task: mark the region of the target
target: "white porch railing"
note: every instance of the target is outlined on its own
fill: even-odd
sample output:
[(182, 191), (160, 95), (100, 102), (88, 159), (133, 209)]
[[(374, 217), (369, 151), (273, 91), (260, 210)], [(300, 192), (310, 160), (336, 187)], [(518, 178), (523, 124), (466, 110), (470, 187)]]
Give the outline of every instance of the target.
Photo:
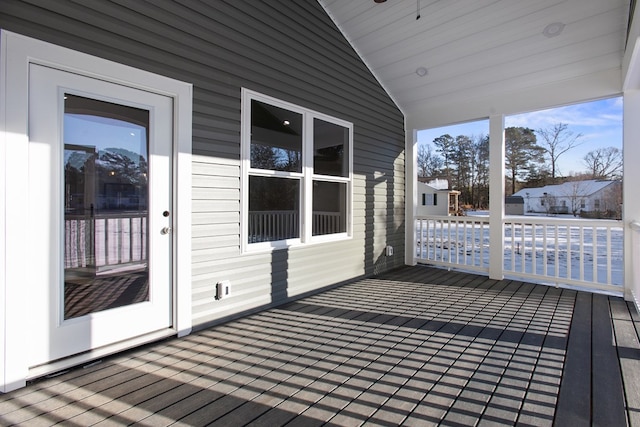
[(297, 211), (249, 211), (248, 224), (249, 243), (284, 240), (299, 237), (299, 216)]
[(442, 216), (438, 217), (416, 217), (417, 243), (417, 263), (427, 263), (442, 266), (456, 266), (475, 271), (488, 272), (489, 268), (489, 223), (488, 218), (474, 217), (465, 217)]
[(416, 262), (479, 271), (488, 272), (491, 253), (500, 254), (501, 249), (504, 257), (503, 274), (508, 277), (516, 277), (543, 283), (570, 285), (604, 291), (623, 292), (623, 222), (610, 220), (594, 220), (564, 219), (544, 217), (516, 216), (505, 218), (502, 248), (489, 249), (489, 221), (487, 217), (471, 217), (416, 217), (417, 246)]
[[(299, 215), (297, 211), (249, 211), (248, 225), (249, 243), (284, 240), (300, 237), (300, 231)], [(322, 235), (338, 233), (346, 231), (342, 212), (314, 212), (312, 218), (312, 235)]]
[(64, 265), (65, 269), (93, 268), (97, 270), (130, 264), (143, 264), (147, 262), (147, 222), (146, 213), (139, 214), (115, 214), (97, 215), (92, 218), (82, 216), (74, 217), (66, 216), (64, 223), (65, 240)]

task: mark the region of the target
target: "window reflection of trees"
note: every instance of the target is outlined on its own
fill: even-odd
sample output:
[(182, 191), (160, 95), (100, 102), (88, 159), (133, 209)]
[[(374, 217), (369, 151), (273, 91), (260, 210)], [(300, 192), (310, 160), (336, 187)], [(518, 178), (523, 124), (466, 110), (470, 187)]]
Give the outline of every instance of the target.
[(255, 144), (251, 144), (251, 164), (253, 168), (280, 171), (297, 171), (301, 169), (301, 152), (297, 150), (288, 150), (272, 146), (267, 146), (253, 143)]
[[(93, 147), (81, 147), (85, 150), (79, 151), (75, 147), (66, 147), (67, 160), (65, 164), (65, 182), (67, 186), (65, 199), (66, 211), (82, 214), (87, 211), (104, 209), (113, 210), (147, 210), (147, 194), (148, 162), (143, 156), (124, 149), (112, 148), (96, 153)], [(87, 206), (88, 202), (85, 198), (85, 192), (92, 179), (95, 183), (96, 199), (94, 204)]]

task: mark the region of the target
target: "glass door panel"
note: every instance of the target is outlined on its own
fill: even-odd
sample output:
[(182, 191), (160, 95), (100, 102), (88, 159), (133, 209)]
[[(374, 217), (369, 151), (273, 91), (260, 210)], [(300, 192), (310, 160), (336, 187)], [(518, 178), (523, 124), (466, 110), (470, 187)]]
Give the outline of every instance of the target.
[(149, 261), (148, 250), (149, 223), (148, 216), (149, 194), (148, 178), (149, 144), (149, 111), (65, 93), (63, 133), (64, 149), (63, 167), (64, 239), (64, 320), (92, 313), (142, 302), (149, 301)]

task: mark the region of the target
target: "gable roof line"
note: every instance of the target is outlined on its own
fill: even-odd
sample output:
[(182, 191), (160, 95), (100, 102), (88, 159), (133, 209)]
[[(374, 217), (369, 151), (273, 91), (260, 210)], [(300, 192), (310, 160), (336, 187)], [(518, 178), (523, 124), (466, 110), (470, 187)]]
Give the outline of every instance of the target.
[(339, 25), (337, 20), (327, 7), (324, 2), (318, 1), (321, 6), (337, 28), (368, 69), (372, 75), (387, 94), (401, 113), (402, 113), (406, 124), (406, 119), (407, 115), (406, 113), (392, 93), (386, 86), (362, 53), (359, 50), (354, 42), (350, 38), (340, 25)]

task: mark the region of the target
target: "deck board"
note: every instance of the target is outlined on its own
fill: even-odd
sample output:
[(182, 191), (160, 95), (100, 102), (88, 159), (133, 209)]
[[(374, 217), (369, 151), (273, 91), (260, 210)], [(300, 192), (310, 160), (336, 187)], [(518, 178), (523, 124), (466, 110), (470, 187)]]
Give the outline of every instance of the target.
[(640, 425), (640, 369), (639, 318), (633, 305), (618, 298), (507, 280), (495, 281), (482, 276), (417, 266), (402, 268), (378, 277), (358, 280), (331, 290), (176, 339), (150, 344), (56, 376), (35, 381), (26, 388), (0, 396), (0, 425), (150, 425), (251, 425), (255, 426), (334, 425), (538, 425)]
[(635, 310), (623, 301), (619, 299), (615, 299), (610, 302), (611, 314), (614, 329), (616, 348), (617, 348), (625, 393), (627, 414), (630, 426), (640, 426), (640, 344), (638, 339), (637, 326), (637, 322), (635, 325), (631, 314)]
[(577, 295), (568, 343), (568, 348), (565, 361), (565, 367), (561, 384), (556, 417), (556, 422), (558, 426), (571, 425), (586, 425), (590, 424), (591, 408), (591, 329), (592, 325), (591, 310), (592, 294), (578, 293)]
[(603, 295), (593, 295), (592, 334), (593, 334), (592, 357), (592, 424), (598, 426), (612, 426), (625, 425), (627, 421), (624, 407), (623, 388), (622, 379), (618, 357), (614, 343), (612, 324), (608, 298)]

